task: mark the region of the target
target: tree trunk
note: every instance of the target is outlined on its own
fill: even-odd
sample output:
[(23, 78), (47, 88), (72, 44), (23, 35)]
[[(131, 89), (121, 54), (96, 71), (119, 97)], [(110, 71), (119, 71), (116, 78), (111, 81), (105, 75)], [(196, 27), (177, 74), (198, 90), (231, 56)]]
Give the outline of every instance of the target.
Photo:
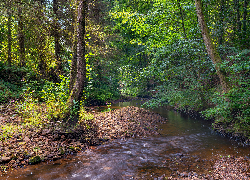
[(244, 47), (247, 48), (248, 48), (249, 41), (247, 37), (247, 11), (248, 13), (247, 8), (248, 4), (248, 0), (245, 0), (244, 3), (243, 17), (242, 30), (242, 39), (243, 43), (242, 41)]
[(235, 6), (237, 14), (236, 15), (237, 29), (238, 33), (242, 32), (241, 31), (241, 27), (240, 14), (240, 5), (239, 0), (235, 0)]
[[(38, 58), (39, 58), (38, 66), (38, 70), (40, 74), (41, 78), (48, 79), (48, 67), (46, 61), (45, 49), (46, 47), (46, 36), (45, 31), (41, 29), (36, 32), (37, 40), (39, 43), (37, 45)], [(45, 16), (43, 12), (43, 2), (44, 1), (40, 0), (38, 5), (38, 9), (36, 10), (37, 22), (41, 26), (43, 27), (44, 26), (44, 22), (43, 20)]]
[(182, 28), (184, 33), (184, 37), (186, 40), (186, 33), (184, 21), (183, 11), (179, 0), (177, 0), (177, 4), (180, 12), (182, 24), (181, 22), (182, 26)]
[[(77, 18), (78, 14), (77, 16), (77, 10), (74, 14), (74, 23), (73, 21), (74, 33), (72, 39), (73, 39), (72, 48), (73, 55), (72, 57), (70, 73), (70, 81), (69, 88), (70, 92), (72, 90), (75, 83), (77, 72)], [(76, 10), (77, 8), (77, 2), (76, 2), (71, 6), (74, 6)]]
[(244, 2), (243, 18), (243, 32), (246, 32), (247, 28), (247, 24), (246, 26), (247, 22), (247, 14), (248, 10), (247, 12), (248, 1), (246, 0)]
[[(68, 112), (66, 112), (66, 120), (71, 119), (75, 119), (75, 118), (77, 114), (72, 114), (72, 112), (78, 112), (80, 103), (81, 103), (84, 88), (86, 79), (86, 69), (85, 48), (85, 20), (87, 4), (86, 0), (80, 0), (78, 4), (77, 15), (77, 70), (76, 79), (73, 87), (70, 93), (70, 95), (67, 103), (68, 107)], [(73, 110), (74, 106), (76, 109)], [(68, 116), (72, 115), (71, 116), (71, 117)]]
[(25, 51), (24, 36), (23, 24), (22, 9), (21, 5), (19, 5), (18, 10), (18, 37), (19, 45), (20, 61), (20, 66), (23, 67), (25, 66)]
[(54, 19), (54, 23), (53, 32), (55, 47), (55, 54), (57, 66), (56, 70), (60, 75), (62, 72), (62, 63), (60, 55), (61, 54), (60, 37), (59, 32), (58, 15), (58, 0), (53, 0), (53, 5)]
[(219, 26), (219, 36), (218, 41), (219, 45), (222, 45), (224, 40), (224, 24), (225, 10), (225, 6), (224, 8), (225, 4), (225, 0), (221, 0), (220, 8), (219, 19), (220, 17)]
[(71, 63), (70, 76), (70, 83), (69, 87), (70, 91), (72, 90), (75, 83), (77, 72), (77, 42), (76, 38), (74, 38), (73, 43), (73, 55)]
[(229, 92), (229, 86), (226, 77), (221, 70), (219, 66), (221, 63), (222, 62), (218, 52), (217, 51), (214, 44), (213, 45), (212, 39), (209, 33), (209, 30), (204, 17), (202, 7), (201, 0), (195, 0), (196, 10), (199, 23), (201, 30), (202, 35), (205, 43), (208, 54), (210, 57), (215, 67), (216, 71), (217, 74), (220, 80), (220, 83), (224, 92), (226, 93)]
[(12, 26), (11, 17), (12, 19), (11, 7), (10, 0), (8, 3), (7, 12), (8, 20), (7, 25), (8, 31), (7, 35), (8, 41), (8, 55), (7, 59), (8, 65), (10, 68), (12, 61), (12, 39), (11, 24)]

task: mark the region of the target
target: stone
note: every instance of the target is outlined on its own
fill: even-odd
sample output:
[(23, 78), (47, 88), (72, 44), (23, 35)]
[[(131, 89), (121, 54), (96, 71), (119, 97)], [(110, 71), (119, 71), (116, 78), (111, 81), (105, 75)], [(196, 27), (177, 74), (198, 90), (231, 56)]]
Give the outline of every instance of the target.
[(4, 157), (1, 157), (1, 161), (4, 163), (6, 163), (10, 161), (11, 159), (11, 157), (6, 156), (2, 156)]

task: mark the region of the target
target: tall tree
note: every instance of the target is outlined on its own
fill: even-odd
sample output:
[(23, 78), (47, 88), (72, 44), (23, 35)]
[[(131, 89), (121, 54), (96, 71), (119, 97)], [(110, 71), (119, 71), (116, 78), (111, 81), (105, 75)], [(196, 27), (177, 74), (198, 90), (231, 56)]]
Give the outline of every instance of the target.
[(204, 17), (201, 0), (195, 0), (196, 9), (198, 20), (203, 38), (205, 43), (208, 54), (210, 57), (215, 67), (216, 71), (217, 74), (220, 80), (220, 83), (224, 92), (227, 93), (229, 90), (229, 86), (226, 77), (226, 75), (221, 71), (220, 67), (221, 61), (222, 63), (221, 58), (214, 44), (210, 35), (209, 30)]
[[(72, 25), (73, 24), (74, 29), (72, 41), (73, 41), (72, 44), (72, 50), (73, 54), (71, 62), (70, 75), (70, 83), (69, 87), (70, 91), (72, 90), (75, 83), (77, 72), (77, 11), (76, 11), (73, 16), (74, 21), (73, 21)], [(77, 9), (77, 1), (73, 1), (72, 6), (76, 8), (74, 9)]]
[[(77, 68), (76, 79), (74, 80), (74, 84), (72, 90), (71, 90), (67, 105), (68, 105), (68, 112), (65, 113), (67, 120), (69, 117), (69, 115), (72, 115), (71, 111), (74, 106), (77, 107), (75, 110), (79, 111), (79, 106), (82, 99), (86, 78), (86, 69), (85, 48), (85, 33), (87, 6), (87, 0), (79, 0), (77, 4), (78, 4), (77, 13), (77, 59)], [(74, 119), (76, 117), (75, 115), (77, 114), (73, 114)]]
[[(48, 72), (47, 74), (48, 66), (46, 62), (46, 56), (45, 52), (46, 48), (46, 31), (44, 19), (46, 18), (44, 12), (44, 2), (43, 0), (39, 0), (37, 5), (36, 16), (36, 23), (40, 25), (38, 26), (36, 28), (37, 32), (36, 33), (37, 43), (38, 59), (39, 57), (38, 67), (40, 74), (42, 78), (48, 78)], [(40, 26), (40, 29), (39, 27)]]
[(54, 21), (53, 34), (54, 38), (55, 48), (55, 54), (57, 65), (57, 70), (59, 73), (60, 75), (62, 72), (62, 63), (60, 55), (61, 53), (60, 36), (59, 31), (59, 27), (58, 18), (59, 20), (58, 13), (58, 0), (53, 0), (53, 5)]
[(220, 6), (219, 19), (220, 17), (219, 24), (219, 36), (218, 41), (219, 45), (222, 45), (223, 44), (224, 36), (224, 24), (225, 8), (225, 0), (221, 0)]
[(243, 18), (242, 27), (243, 25), (242, 30), (242, 36), (243, 46), (246, 48), (248, 48), (249, 42), (247, 41), (250, 41), (246, 39), (248, 39), (247, 36), (247, 18), (248, 12), (247, 7), (249, 2), (247, 1), (249, 0), (245, 0), (244, 2), (244, 6), (242, 7), (244, 7), (243, 12)]
[(12, 24), (12, 17), (11, 2), (13, 1), (9, 0), (7, 2), (7, 13), (8, 19), (7, 23), (8, 31), (7, 35), (8, 39), (8, 56), (7, 58), (8, 66), (11, 66), (12, 60), (12, 32), (11, 28)]
[(237, 26), (238, 34), (241, 30), (241, 26), (240, 15), (240, 4), (239, 0), (235, 0), (235, 8), (237, 13), (236, 14), (236, 18)]
[(25, 52), (24, 31), (23, 19), (22, 6), (20, 2), (22, 1), (19, 0), (18, 11), (18, 37), (19, 45), (20, 61), (20, 66), (25, 66)]

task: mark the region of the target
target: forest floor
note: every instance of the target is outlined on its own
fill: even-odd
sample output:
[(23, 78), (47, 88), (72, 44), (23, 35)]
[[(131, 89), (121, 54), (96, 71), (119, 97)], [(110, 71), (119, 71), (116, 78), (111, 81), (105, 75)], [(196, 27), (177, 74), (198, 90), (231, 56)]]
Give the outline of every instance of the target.
[[(24, 167), (31, 164), (35, 164), (44, 161), (54, 161), (61, 158), (67, 158), (68, 155), (83, 151), (90, 146), (101, 145), (101, 144), (113, 139), (140, 137), (158, 135), (157, 124), (166, 122), (166, 119), (157, 114), (138, 107), (127, 107), (106, 112), (93, 112), (94, 109), (89, 109), (94, 115), (94, 120), (87, 120), (81, 124), (66, 132), (60, 125), (61, 122), (57, 122), (49, 123), (42, 127), (33, 127), (23, 126), (21, 117), (16, 112), (14, 107), (9, 107), (1, 106), (0, 111), (0, 131), (2, 138), (5, 133), (8, 138), (0, 140), (0, 166), (1, 176), (8, 173), (8, 171)], [(198, 174), (191, 172), (176, 172), (170, 177), (162, 177), (163, 180), (165, 178), (170, 179), (250, 179), (250, 174), (249, 170), (250, 164), (250, 160), (242, 157), (224, 157), (214, 161), (213, 170), (208, 174)], [(17, 130), (7, 129), (11, 127), (17, 127), (22, 128)]]

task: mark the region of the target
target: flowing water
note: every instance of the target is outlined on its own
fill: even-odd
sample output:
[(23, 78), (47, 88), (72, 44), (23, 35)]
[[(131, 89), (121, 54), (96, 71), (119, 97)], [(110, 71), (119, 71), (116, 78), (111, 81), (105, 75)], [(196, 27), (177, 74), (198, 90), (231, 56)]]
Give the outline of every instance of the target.
[[(156, 179), (160, 177), (167, 177), (176, 172), (188, 172), (207, 173), (212, 169), (213, 161), (220, 156), (249, 156), (249, 147), (244, 147), (229, 139), (221, 136), (214, 132), (210, 127), (210, 123), (204, 120), (193, 119), (188, 117), (184, 117), (180, 114), (173, 111), (169, 111), (163, 108), (153, 110), (168, 119), (167, 123), (159, 126), (161, 135), (156, 137), (139, 138), (131, 139), (115, 140), (103, 145), (92, 148), (67, 160), (62, 159), (51, 163), (28, 166), (27, 168), (21, 169), (6, 176), (2, 179), (11, 179), (31, 180), (35, 179), (42, 180), (48, 180), (52, 179), (61, 180), (67, 179), (78, 180), (109, 180), (132, 179)], [(120, 103), (113, 108), (127, 106), (141, 106), (139, 101), (128, 102)]]

